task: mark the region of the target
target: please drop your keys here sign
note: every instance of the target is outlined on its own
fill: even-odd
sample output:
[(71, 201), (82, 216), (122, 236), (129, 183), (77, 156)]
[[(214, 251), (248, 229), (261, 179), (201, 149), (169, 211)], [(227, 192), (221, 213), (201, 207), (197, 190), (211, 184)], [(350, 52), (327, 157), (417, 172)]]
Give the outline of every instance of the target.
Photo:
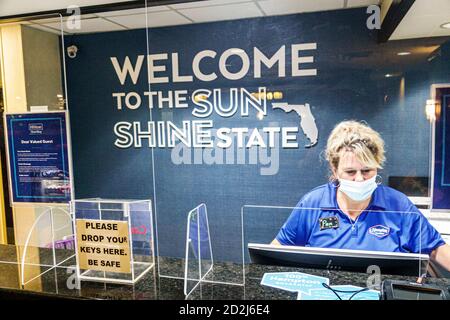
[(130, 254), (128, 234), (128, 221), (101, 220), (78, 219), (76, 222), (77, 236), (77, 241), (78, 261), (80, 269), (85, 269), (101, 271), (126, 273), (130, 273)]

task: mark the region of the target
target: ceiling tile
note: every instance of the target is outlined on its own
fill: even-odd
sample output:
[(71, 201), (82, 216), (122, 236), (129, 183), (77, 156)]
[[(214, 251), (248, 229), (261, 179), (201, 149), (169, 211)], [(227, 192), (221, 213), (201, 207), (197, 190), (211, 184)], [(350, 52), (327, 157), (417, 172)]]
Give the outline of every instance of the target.
[(0, 16), (4, 16), (38, 12), (64, 9), (71, 5), (76, 5), (80, 7), (113, 3), (124, 2), (124, 0), (57, 0), (59, 1), (51, 0), (19, 0), (21, 1), (13, 0), (0, 0), (1, 5), (1, 9)]
[(229, 20), (245, 18), (254, 17), (259, 17), (263, 15), (257, 6), (252, 2), (248, 3), (234, 4), (219, 6), (207, 7), (201, 8), (197, 8), (178, 10), (181, 13), (191, 19), (195, 22), (205, 22), (225, 20)]
[[(118, 25), (101, 18), (97, 18), (93, 19), (87, 19), (81, 21), (81, 29), (69, 29), (66, 24), (63, 23), (64, 31), (70, 33), (82, 33), (103, 32), (108, 31), (127, 30), (123, 27)], [(46, 26), (54, 28), (58, 29), (60, 24), (58, 23), (49, 23), (43, 25)]]
[(434, 37), (443, 36), (450, 36), (450, 29), (445, 29), (438, 27), (440, 28), (435, 29), (432, 33), (433, 38)]
[[(152, 13), (148, 14), (148, 27), (155, 27), (175, 25), (188, 24), (192, 22), (174, 11), (168, 11), (164, 12)], [(146, 18), (145, 14), (139, 14), (141, 15), (124, 16), (108, 17), (107, 19), (118, 23), (125, 26), (130, 29), (142, 28), (146, 28)]]
[(222, 5), (226, 5), (236, 3), (248, 2), (252, 2), (252, 0), (211, 0), (207, 1), (200, 1), (170, 5), (171, 8), (176, 9), (181, 9), (194, 8), (207, 6)]
[(380, 4), (380, 0), (348, 0), (347, 3), (347, 8), (358, 7), (367, 7), (371, 5), (378, 5)]
[(440, 27), (443, 23), (450, 22), (450, 0), (416, 0), (403, 19), (393, 33), (389, 40), (411, 39), (444, 36), (450, 35), (449, 30), (445, 30)]
[(420, 17), (407, 15), (404, 19), (395, 30), (389, 40), (395, 40), (411, 38), (416, 38), (427, 37), (431, 35), (434, 29), (436, 29), (435, 20), (433, 16), (426, 16)]
[(450, 15), (444, 14), (446, 15), (435, 16), (435, 27), (432, 33), (432, 36), (450, 36), (450, 29), (441, 28), (441, 24), (442, 25), (446, 23), (450, 23)]
[(415, 0), (414, 4), (408, 12), (414, 14), (415, 16), (434, 15), (441, 15), (443, 11), (447, 13), (450, 19), (450, 0)]
[[(137, 9), (123, 10), (113, 11), (107, 12), (97, 13), (98, 16), (105, 17), (117, 16), (130, 15), (145, 14), (146, 8), (139, 8)], [(154, 7), (149, 7), (147, 8), (147, 12), (153, 12), (168, 11), (171, 9), (166, 6), (158, 6)]]
[[(59, 15), (55, 15), (55, 17), (53, 17), (42, 19), (38, 19), (34, 18), (30, 20), (26, 20), (32, 23), (44, 24), (53, 23), (59, 23), (67, 21), (69, 17), (60, 17)], [(84, 15), (81, 15), (81, 19), (82, 21), (88, 19), (97, 18), (97, 16), (93, 14), (88, 14)]]
[(5, 26), (16, 25), (20, 24), (23, 25), (32, 25), (33, 23), (29, 21), (21, 21), (17, 22), (13, 22), (5, 23), (1, 23), (1, 26)]
[(50, 28), (49, 27), (37, 24), (30, 24), (29, 27), (30, 27), (44, 31), (56, 34), (61, 34), (61, 32), (60, 31), (56, 29)]
[(147, 12), (152, 12), (167, 11), (171, 9), (167, 6), (151, 6), (147, 7)]
[(315, 1), (307, 0), (263, 0), (258, 2), (264, 11), (268, 15), (272, 15), (287, 14), (305, 12), (325, 11), (328, 10), (342, 9), (344, 5), (344, 0), (313, 0)]
[[(410, 39), (417, 38), (441, 36), (445, 36), (449, 35), (449, 31), (439, 27), (444, 23), (450, 21), (450, 0), (433, 0), (433, 5), (430, 5), (430, 0), (422, 1), (424, 0), (416, 0), (416, 1), (407, 13), (401, 22), (391, 36), (390, 40)], [(448, 7), (448, 10), (443, 10)]]

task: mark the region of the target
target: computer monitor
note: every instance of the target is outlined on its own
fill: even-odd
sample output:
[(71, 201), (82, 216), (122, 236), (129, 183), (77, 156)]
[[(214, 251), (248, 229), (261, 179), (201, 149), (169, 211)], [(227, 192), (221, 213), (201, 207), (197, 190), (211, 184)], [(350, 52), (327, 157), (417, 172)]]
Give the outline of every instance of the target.
[(403, 253), (339, 249), (273, 245), (253, 243), (249, 243), (248, 248), (250, 256), (252, 262), (257, 264), (296, 267), (361, 272), (366, 273), (369, 266), (379, 266), (381, 274), (388, 275), (419, 276), (426, 272), (429, 261), (429, 256), (425, 254)]
[(428, 197), (429, 195), (428, 189), (429, 189), (429, 177), (407, 176), (388, 176), (388, 185), (393, 188), (411, 197)]

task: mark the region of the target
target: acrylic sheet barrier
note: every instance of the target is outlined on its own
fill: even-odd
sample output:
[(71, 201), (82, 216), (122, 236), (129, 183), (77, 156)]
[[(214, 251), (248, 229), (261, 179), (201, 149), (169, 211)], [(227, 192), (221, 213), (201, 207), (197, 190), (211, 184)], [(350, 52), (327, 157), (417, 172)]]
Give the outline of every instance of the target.
[(184, 293), (186, 297), (190, 295), (202, 281), (210, 280), (214, 270), (214, 265), (213, 256), (206, 205), (202, 204), (189, 212), (187, 220), (186, 241), (185, 267), (184, 286)]
[[(381, 131), (391, 152), (384, 176), (397, 175), (424, 176), (429, 163), (424, 148), (412, 149), (406, 146), (419, 144), (426, 147), (428, 123), (424, 115), (419, 116), (420, 103), (414, 104), (415, 112), (403, 107), (410, 97), (421, 101), (422, 97), (402, 96), (403, 100), (387, 99), (398, 96), (399, 83), (416, 83), (399, 77), (386, 79), (381, 72), (388, 69), (390, 50), (380, 52), (374, 34), (365, 27), (365, 13), (344, 10), (337, 12), (314, 13), (155, 28), (159, 13), (155, 12), (151, 2), (147, 1), (147, 9), (134, 11), (134, 18), (146, 20), (146, 29), (73, 36), (80, 44), (79, 56), (69, 61), (72, 76), (71, 87), (73, 95), (77, 142), (73, 151), (80, 155), (76, 165), (79, 175), (77, 191), (91, 198), (99, 190), (106, 195), (153, 198), (158, 237), (157, 250), (160, 276), (184, 278), (184, 270), (181, 264), (175, 269), (163, 260), (184, 258), (186, 213), (200, 203), (208, 205), (213, 251), (217, 261), (242, 261), (241, 245), (235, 241), (241, 237), (240, 208), (246, 203), (287, 204), (292, 206), (299, 197), (326, 180), (327, 163), (319, 161), (329, 133), (340, 120), (355, 118), (366, 121), (376, 129)], [(199, 123), (212, 126), (199, 130), (211, 133), (212, 147), (196, 147), (192, 128)], [(348, 59), (344, 64), (335, 57), (359, 56), (362, 51), (378, 52), (369, 70), (355, 59)], [(282, 134), (296, 137), (297, 147), (283, 146)], [(344, 40), (335, 36), (336, 30), (356, 30), (351, 36), (360, 41), (354, 41), (341, 31)], [(103, 143), (94, 142), (90, 131), (82, 127), (95, 128), (95, 133), (105, 138)], [(292, 74), (296, 67), (317, 74), (303, 77)], [(232, 144), (225, 148), (217, 147), (224, 132)], [(323, 18), (329, 21), (326, 27), (317, 29), (314, 24)], [(312, 61), (303, 65), (292, 60), (292, 49), (299, 59)], [(93, 91), (85, 85), (92, 82), (103, 83)], [(403, 162), (405, 158), (418, 166), (406, 169)], [(400, 120), (409, 123), (398, 130), (392, 130)], [(251, 145), (261, 141), (258, 134), (262, 135), (266, 148)], [(234, 131), (228, 134), (226, 129), (246, 128), (247, 132)], [(108, 165), (93, 165), (92, 157), (102, 164), (105, 158)], [(265, 34), (277, 34), (268, 43)], [(239, 146), (239, 132), (244, 139), (243, 146)], [(86, 112), (87, 105), (96, 105), (92, 111)], [(120, 23), (120, 15), (110, 19)], [(266, 86), (266, 95), (259, 89)], [(415, 69), (411, 63), (406, 70)], [(208, 102), (217, 105), (210, 109)], [(289, 128), (297, 129), (295, 135)], [(91, 174), (95, 169), (96, 179)], [(422, 134), (411, 134), (419, 130)]]
[(74, 235), (72, 225), (70, 213), (68, 205), (64, 206), (60, 205), (56, 207), (40, 205), (35, 205), (25, 206), (23, 205), (14, 209), (15, 215), (21, 215), (20, 219), (27, 219), (30, 223), (27, 228), (23, 228), (16, 238), (15, 246), (9, 245), (2, 245), (2, 252), (0, 259), (0, 264), (9, 264), (17, 266), (20, 286), (26, 289), (28, 284), (39, 278), (56, 267), (67, 267), (69, 262), (75, 255)]
[[(76, 200), (71, 203), (74, 227), (77, 233), (76, 241), (83, 241), (82, 234), (78, 234), (77, 222), (84, 221), (90, 221), (93, 225), (111, 222), (125, 225), (128, 230), (125, 231), (126, 239), (125, 250), (121, 254), (126, 256), (123, 264), (127, 263), (130, 267), (129, 272), (113, 271), (101, 271), (86, 267), (81, 269), (80, 264), (80, 255), (77, 250), (77, 276), (82, 280), (100, 281), (132, 284), (139, 280), (141, 277), (155, 266), (153, 226), (152, 209), (150, 200), (124, 200), (93, 198)], [(99, 244), (99, 250), (106, 248), (114, 248), (119, 245), (111, 242), (109, 245)]]
[[(380, 210), (365, 210), (354, 221), (339, 209), (321, 208), (287, 207), (247, 205), (242, 208), (244, 261), (246, 279), (255, 276), (252, 272), (252, 264), (263, 264), (296, 267), (304, 271), (318, 269), (323, 269), (335, 272), (350, 272), (367, 273), (367, 278), (374, 274), (379, 275), (381, 279), (393, 275), (407, 279), (436, 276), (433, 266), (437, 263), (429, 257), (431, 252), (443, 244), (440, 235), (419, 211), (399, 212)], [(356, 285), (365, 287), (365, 283), (340, 283), (340, 285)], [(271, 244), (276, 239), (285, 245)], [(253, 251), (251, 255), (249, 248)]]
[[(70, 127), (70, 119), (68, 107), (65, 54), (65, 35), (66, 19), (58, 14), (34, 15), (16, 25), (10, 25), (11, 31), (20, 27), (22, 53), (19, 59), (23, 59), (23, 71), (26, 76), (26, 95), (20, 88), (8, 90), (18, 90), (14, 97), (19, 103), (6, 103), (4, 118), (9, 185), (10, 200), (13, 206), (30, 203), (40, 203), (44, 204), (55, 203), (67, 204), (73, 197), (73, 178)], [(41, 24), (50, 24), (51, 28), (44, 28)], [(12, 88), (18, 86), (11, 83)]]

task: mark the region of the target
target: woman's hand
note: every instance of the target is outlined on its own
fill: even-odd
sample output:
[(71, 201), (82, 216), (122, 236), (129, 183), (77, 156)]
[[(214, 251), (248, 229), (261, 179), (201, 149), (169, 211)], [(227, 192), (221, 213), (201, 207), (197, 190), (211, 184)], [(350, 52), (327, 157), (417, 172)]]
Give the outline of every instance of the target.
[(450, 271), (450, 245), (446, 244), (441, 246), (432, 251), (430, 257), (438, 263), (447, 270)]
[(274, 239), (271, 243), (271, 245), (276, 245), (281, 246), (281, 243), (276, 239)]

